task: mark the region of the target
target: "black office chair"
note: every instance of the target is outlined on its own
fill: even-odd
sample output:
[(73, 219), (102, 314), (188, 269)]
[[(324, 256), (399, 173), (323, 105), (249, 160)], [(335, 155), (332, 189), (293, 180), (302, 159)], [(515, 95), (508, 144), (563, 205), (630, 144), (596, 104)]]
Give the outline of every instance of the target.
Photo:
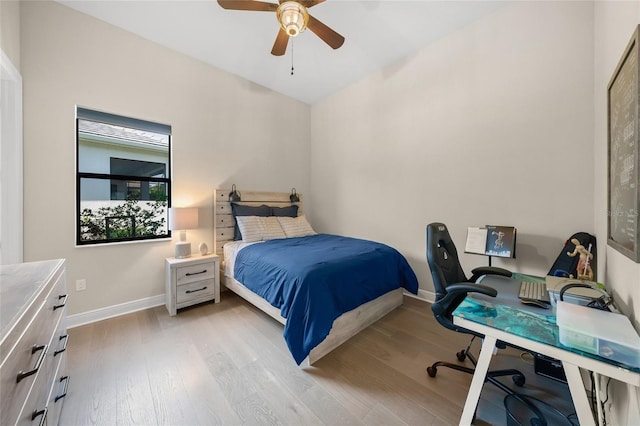
[[(467, 347), (456, 354), (458, 360), (463, 362), (467, 357), (475, 367), (477, 360), (469, 350), (476, 337), (484, 338), (484, 336), (473, 331), (458, 326), (453, 323), (453, 312), (469, 293), (481, 293), (493, 297), (497, 296), (497, 291), (490, 287), (475, 283), (480, 277), (491, 274), (511, 277), (511, 272), (505, 269), (496, 267), (481, 267), (473, 269), (471, 278), (467, 278), (460, 264), (456, 248), (450, 236), (446, 226), (442, 223), (432, 223), (427, 226), (427, 258), (433, 279), (436, 294), (436, 298), (432, 306), (432, 310), (438, 322), (445, 327), (454, 331), (474, 335)], [(509, 394), (515, 393), (496, 378), (502, 376), (512, 376), (512, 379), (517, 386), (523, 386), (525, 382), (525, 377), (520, 371), (512, 369), (488, 371), (486, 381), (490, 382)], [(474, 369), (458, 364), (443, 361), (439, 361), (426, 368), (430, 377), (436, 377), (438, 367), (446, 367), (471, 374), (475, 373)], [(507, 347), (503, 342), (498, 342), (497, 346), (501, 348)]]

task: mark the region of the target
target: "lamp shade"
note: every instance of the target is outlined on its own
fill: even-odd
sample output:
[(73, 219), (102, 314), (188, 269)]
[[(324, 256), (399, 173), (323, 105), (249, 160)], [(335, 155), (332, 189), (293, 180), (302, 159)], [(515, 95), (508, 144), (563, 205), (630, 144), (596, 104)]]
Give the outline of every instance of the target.
[(171, 208), (169, 218), (169, 226), (171, 230), (182, 230), (193, 229), (198, 227), (198, 208), (192, 207), (187, 208)]

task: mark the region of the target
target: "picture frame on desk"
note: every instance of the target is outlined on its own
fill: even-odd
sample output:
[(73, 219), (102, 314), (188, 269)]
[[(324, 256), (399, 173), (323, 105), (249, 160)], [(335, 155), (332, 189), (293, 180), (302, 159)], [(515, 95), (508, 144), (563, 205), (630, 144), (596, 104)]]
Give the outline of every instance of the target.
[(640, 163), (639, 158), (640, 136), (640, 75), (639, 44), (640, 24), (635, 30), (618, 63), (607, 87), (608, 129), (608, 218), (607, 244), (635, 262), (640, 264), (640, 229), (639, 224), (640, 202)]

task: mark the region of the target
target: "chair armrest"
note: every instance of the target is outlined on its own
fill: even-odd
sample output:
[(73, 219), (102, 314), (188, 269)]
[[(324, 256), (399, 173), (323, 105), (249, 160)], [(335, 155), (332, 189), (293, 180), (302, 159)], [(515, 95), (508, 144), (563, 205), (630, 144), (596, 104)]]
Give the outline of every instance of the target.
[(472, 270), (472, 277), (468, 280), (472, 282), (477, 281), (481, 277), (487, 275), (497, 275), (507, 277), (512, 277), (512, 272), (507, 270), (503, 268), (490, 266), (485, 266), (483, 267), (479, 267)]
[(450, 329), (458, 331), (458, 327), (453, 324), (452, 315), (453, 312), (465, 298), (470, 293), (479, 293), (494, 297), (497, 295), (497, 291), (494, 289), (485, 285), (469, 283), (456, 283), (446, 287), (447, 292), (445, 296), (435, 301), (431, 307), (437, 321), (441, 324)]
[(469, 283), (458, 283), (447, 286), (447, 293), (443, 298), (432, 305), (432, 308), (437, 305), (442, 308), (442, 311), (451, 314), (464, 299), (468, 293), (479, 293), (487, 295), (487, 296), (496, 297), (497, 293), (495, 289), (485, 285)]
[(466, 283), (459, 283), (446, 286), (447, 294), (445, 298), (451, 295), (451, 297), (455, 297), (463, 293), (466, 295), (468, 293), (481, 293), (493, 297), (497, 297), (497, 290), (491, 287), (480, 284)]

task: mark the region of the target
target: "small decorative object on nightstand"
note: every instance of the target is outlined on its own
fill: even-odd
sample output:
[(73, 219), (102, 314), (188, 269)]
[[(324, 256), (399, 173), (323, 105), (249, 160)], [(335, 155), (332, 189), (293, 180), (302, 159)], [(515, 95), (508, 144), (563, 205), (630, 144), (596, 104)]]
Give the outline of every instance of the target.
[(208, 247), (206, 243), (202, 242), (201, 242), (199, 246), (199, 250), (200, 252), (203, 256), (208, 254)]
[(200, 257), (192, 257), (184, 259), (172, 258), (166, 258), (166, 307), (170, 315), (176, 315), (178, 309), (212, 300), (216, 303), (220, 303), (219, 261), (219, 257), (215, 254), (208, 254)]

